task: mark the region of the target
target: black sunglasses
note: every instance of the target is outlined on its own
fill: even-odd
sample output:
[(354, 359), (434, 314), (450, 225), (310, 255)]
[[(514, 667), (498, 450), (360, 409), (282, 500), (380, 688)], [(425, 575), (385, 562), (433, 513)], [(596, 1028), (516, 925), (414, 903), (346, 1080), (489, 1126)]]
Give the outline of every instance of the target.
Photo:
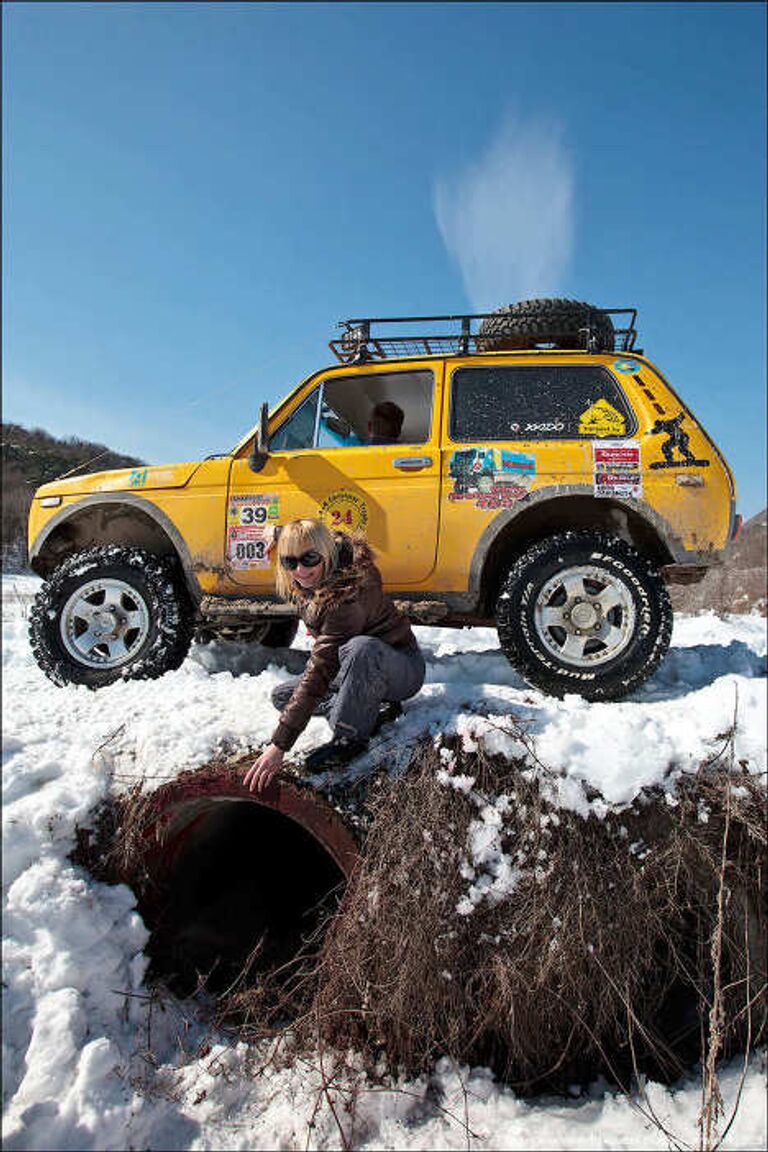
[(312, 568), (321, 563), (323, 558), (320, 553), (310, 550), (297, 557), (289, 555), (282, 556), (280, 559), (281, 566), (288, 571), (294, 571), (300, 564), (306, 568)]

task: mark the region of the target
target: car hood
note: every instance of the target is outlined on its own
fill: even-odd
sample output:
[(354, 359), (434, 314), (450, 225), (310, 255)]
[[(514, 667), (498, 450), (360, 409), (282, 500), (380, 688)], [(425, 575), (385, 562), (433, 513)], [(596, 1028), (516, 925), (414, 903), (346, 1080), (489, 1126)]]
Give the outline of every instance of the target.
[(128, 491), (137, 494), (151, 490), (184, 487), (200, 466), (201, 461), (182, 463), (145, 466), (84, 474), (48, 482), (36, 490), (36, 499), (53, 496), (70, 497), (106, 492)]

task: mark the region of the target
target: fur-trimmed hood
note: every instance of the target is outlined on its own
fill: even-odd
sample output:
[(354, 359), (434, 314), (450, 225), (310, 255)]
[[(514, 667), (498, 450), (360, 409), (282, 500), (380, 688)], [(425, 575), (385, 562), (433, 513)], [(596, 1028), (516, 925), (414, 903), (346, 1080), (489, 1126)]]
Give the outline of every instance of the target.
[(337, 567), (332, 576), (315, 589), (305, 590), (297, 588), (295, 598), (303, 617), (326, 611), (330, 608), (355, 599), (363, 585), (373, 579), (380, 583), (380, 577), (375, 564), (375, 554), (363, 536), (351, 536), (337, 530), (334, 534), (337, 561)]

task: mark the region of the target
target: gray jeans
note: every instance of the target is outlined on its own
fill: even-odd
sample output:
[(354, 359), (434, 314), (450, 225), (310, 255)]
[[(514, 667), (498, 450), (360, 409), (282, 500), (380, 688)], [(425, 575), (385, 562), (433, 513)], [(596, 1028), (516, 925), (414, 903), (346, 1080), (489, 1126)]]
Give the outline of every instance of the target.
[[(419, 648), (398, 649), (374, 637), (355, 636), (339, 648), (339, 670), (330, 685), (328, 695), (318, 704), (313, 714), (327, 717), (333, 730), (367, 740), (376, 721), (380, 705), (386, 701), (402, 701), (416, 694), (422, 686), (425, 678), (425, 660)], [(287, 704), (302, 677), (294, 677), (275, 688), (272, 693), (273, 704), (280, 712)]]

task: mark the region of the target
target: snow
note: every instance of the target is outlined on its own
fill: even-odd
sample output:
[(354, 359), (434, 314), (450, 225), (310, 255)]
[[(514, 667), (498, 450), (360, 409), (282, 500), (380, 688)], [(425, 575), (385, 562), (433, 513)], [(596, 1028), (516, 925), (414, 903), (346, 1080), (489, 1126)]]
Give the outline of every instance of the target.
[[(436, 773), (437, 782), (467, 794), (479, 811), (479, 818), (470, 822), (467, 838), (467, 854), (460, 867), (461, 876), (471, 883), (456, 905), (458, 915), (469, 915), (485, 899), (491, 904), (498, 903), (513, 890), (521, 874), (508, 854), (503, 851), (504, 817), (511, 809), (511, 798), (504, 793), (493, 799), (474, 789), (475, 778), (465, 774), (454, 774), (444, 767)], [(456, 757), (453, 751), (444, 747), (439, 750), (443, 764), (450, 765)]]
[[(244, 752), (270, 737), (276, 718), (268, 698), (274, 685), (298, 671), (309, 642), (303, 630), (289, 653), (215, 643), (195, 647), (181, 668), (158, 681), (121, 682), (95, 693), (83, 687), (57, 688), (45, 679), (33, 660), (26, 637), (28, 604), (40, 581), (30, 576), (3, 577), (3, 665), (4, 1009), (3, 1054), (4, 1146), (10, 1149), (160, 1149), (341, 1147), (341, 1136), (324, 1092), (319, 1062), (296, 1060), (285, 1069), (268, 1064), (266, 1050), (226, 1046), (170, 996), (159, 1007), (144, 986), (146, 932), (128, 887), (104, 887), (68, 860), (76, 831), (103, 796), (141, 781), (150, 789), (221, 752)], [(656, 784), (670, 793), (676, 779), (722, 748), (723, 735), (737, 718), (735, 756), (757, 774), (766, 771), (766, 622), (758, 616), (676, 616), (671, 652), (654, 676), (627, 701), (589, 705), (576, 695), (555, 701), (526, 686), (501, 655), (493, 630), (416, 629), (429, 663), (425, 687), (406, 707), (386, 750), (396, 771), (417, 739), (457, 733), (465, 744), (528, 759), (559, 807), (600, 816)], [(651, 1083), (633, 1100), (600, 1083), (575, 1099), (521, 1099), (482, 1070), (438, 1063), (431, 1077), (382, 1088), (367, 1083), (351, 1057), (339, 1080), (337, 1109), (351, 1145), (358, 1148), (667, 1148), (670, 1143), (649, 1117), (649, 1109), (681, 1140), (697, 1147), (700, 1086), (695, 1078), (672, 1089)], [(452, 755), (444, 748), (442, 782), (467, 792), (477, 806), (464, 857), (469, 914), (480, 899), (499, 899), (515, 882), (514, 862), (500, 848), (506, 802), (474, 792), (475, 780), (455, 774)], [(735, 1120), (723, 1148), (763, 1148), (766, 1142), (765, 1053), (751, 1058)], [(721, 1073), (727, 1115), (736, 1097), (741, 1069), (737, 1060)], [(300, 753), (327, 736), (326, 722), (314, 719), (295, 748)], [(376, 761), (376, 748), (347, 771), (365, 773)], [(354, 1098), (353, 1121), (341, 1104)]]

